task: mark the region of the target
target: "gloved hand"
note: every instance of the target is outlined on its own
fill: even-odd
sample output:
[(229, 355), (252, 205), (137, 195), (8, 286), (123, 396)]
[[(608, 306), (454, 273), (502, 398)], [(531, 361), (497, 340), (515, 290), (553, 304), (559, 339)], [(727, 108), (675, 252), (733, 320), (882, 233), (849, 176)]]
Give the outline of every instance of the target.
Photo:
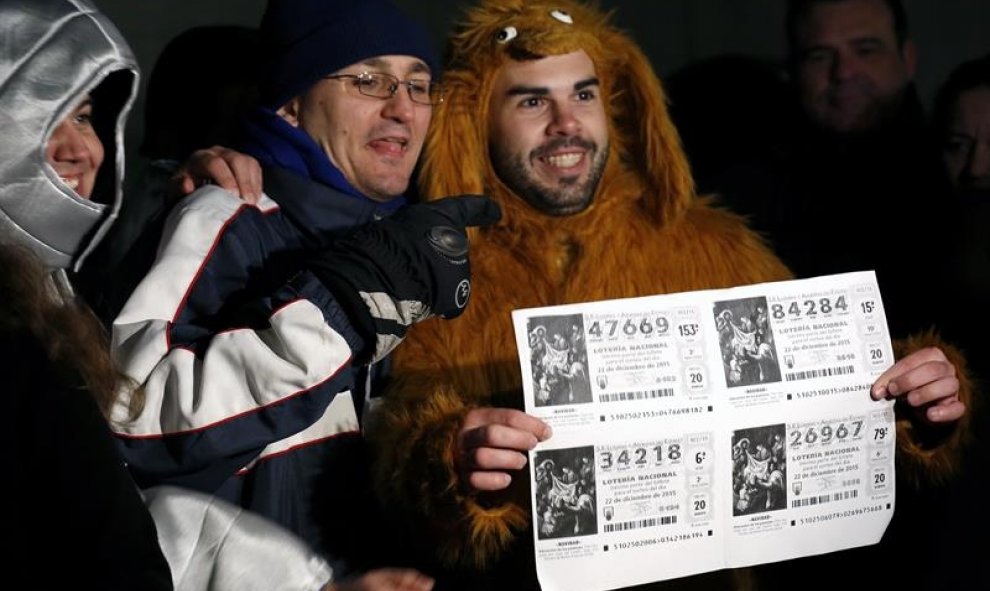
[(400, 342), (410, 325), (435, 315), (450, 319), (460, 315), (466, 307), (471, 291), (466, 227), (490, 225), (501, 218), (501, 210), (495, 202), (484, 196), (459, 196), (404, 207), (391, 216), (357, 228), (349, 235), (335, 239), (329, 247), (309, 260), (309, 269), (333, 294), (365, 341), (367, 349), (358, 357), (362, 361), (370, 354), (372, 361), (382, 358)]

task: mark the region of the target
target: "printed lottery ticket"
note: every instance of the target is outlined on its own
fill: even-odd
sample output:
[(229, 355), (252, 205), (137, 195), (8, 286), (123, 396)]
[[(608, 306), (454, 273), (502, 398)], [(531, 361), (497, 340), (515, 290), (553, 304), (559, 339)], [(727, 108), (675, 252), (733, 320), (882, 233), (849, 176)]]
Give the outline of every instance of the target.
[(555, 435), (533, 452), (530, 463), (537, 570), (543, 590), (610, 589), (725, 568), (769, 562), (878, 543), (894, 511), (894, 415), (891, 401), (872, 401), (868, 387), (894, 360), (878, 285), (872, 271), (734, 288), (514, 311), (513, 318), (522, 369), (527, 412), (551, 424)]

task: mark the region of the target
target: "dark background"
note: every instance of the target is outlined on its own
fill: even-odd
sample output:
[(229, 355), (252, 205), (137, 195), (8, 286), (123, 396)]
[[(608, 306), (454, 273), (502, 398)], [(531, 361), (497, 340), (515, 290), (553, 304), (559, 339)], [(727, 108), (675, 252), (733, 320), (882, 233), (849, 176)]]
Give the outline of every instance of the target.
[[(681, 67), (701, 59), (725, 53), (740, 53), (768, 59), (780, 59), (785, 55), (784, 0), (600, 0), (599, 5), (607, 9), (616, 9), (615, 22), (637, 40), (662, 78)], [(985, 553), (973, 542), (962, 541), (987, 532), (988, 513), (983, 495), (987, 489), (985, 456), (979, 454), (952, 490), (908, 503), (900, 497), (898, 511), (927, 513), (925, 523), (905, 522), (901, 531), (887, 531), (890, 538), (908, 535), (915, 546), (912, 553), (875, 571), (887, 575), (898, 571), (910, 580), (899, 588), (989, 588), (990, 569), (985, 568)], [(93, 0), (119, 27), (137, 54), (142, 70), (142, 92), (129, 120), (127, 143), (129, 164), (133, 162), (142, 132), (144, 83), (160, 51), (171, 38), (194, 26), (221, 24), (257, 26), (266, 0)], [(909, 16), (911, 36), (920, 49), (916, 81), (923, 103), (930, 105), (934, 92), (957, 63), (990, 53), (990, 0), (903, 0)], [(440, 51), (446, 32), (472, 0), (394, 0), (429, 29)], [(833, 584), (834, 578), (826, 577), (817, 582), (807, 577), (808, 560), (794, 563), (806, 590)], [(818, 567), (814, 572), (852, 572), (847, 562), (850, 553), (834, 554), (834, 567)], [(737, 95), (744, 96), (748, 89), (741, 84)], [(198, 90), (192, 85), (184, 90), (194, 94)], [(793, 586), (789, 578), (781, 588)]]
[[(785, 53), (785, 40), (783, 32), (784, 0), (602, 0), (599, 5), (606, 9), (616, 9), (615, 21), (638, 41), (661, 76), (695, 60), (723, 53), (745, 53), (766, 58), (781, 58)], [(905, 0), (912, 35), (919, 47), (918, 84), (923, 100), (927, 103), (952, 67), (961, 61), (990, 52), (990, 0)], [(93, 0), (117, 24), (137, 54), (145, 81), (160, 50), (171, 38), (190, 27), (211, 24), (258, 25), (266, 0)], [(472, 2), (466, 0), (394, 0), (430, 31), (439, 51), (449, 27)], [(130, 118), (127, 145), (131, 154), (139, 144), (143, 114), (143, 83), (142, 94)]]

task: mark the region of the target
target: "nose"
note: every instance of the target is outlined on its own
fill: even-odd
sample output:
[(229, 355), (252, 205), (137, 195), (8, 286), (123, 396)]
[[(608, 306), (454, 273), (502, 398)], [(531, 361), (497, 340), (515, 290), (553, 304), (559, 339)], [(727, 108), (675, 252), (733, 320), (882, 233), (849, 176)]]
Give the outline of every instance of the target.
[(858, 70), (858, 62), (854, 56), (842, 51), (836, 51), (833, 56), (830, 71), (830, 77), (834, 80), (846, 80), (855, 76)]
[(53, 133), (49, 142), (49, 154), (51, 159), (56, 162), (78, 162), (86, 160), (88, 156), (89, 147), (81, 131), (76, 127), (70, 118), (60, 123)]
[(387, 118), (395, 121), (404, 123), (412, 120), (416, 107), (412, 100), (408, 91), (408, 87), (404, 84), (398, 84), (395, 89), (391, 98), (385, 100), (385, 105), (383, 109), (383, 116)]
[(975, 180), (982, 180), (986, 182), (990, 182), (990, 145), (986, 142), (978, 142), (974, 147), (966, 165), (966, 174), (971, 178)]
[(561, 103), (554, 103), (552, 110), (552, 119), (547, 129), (547, 135), (564, 136), (571, 136), (579, 134), (581, 130), (581, 124), (571, 108), (567, 104)]

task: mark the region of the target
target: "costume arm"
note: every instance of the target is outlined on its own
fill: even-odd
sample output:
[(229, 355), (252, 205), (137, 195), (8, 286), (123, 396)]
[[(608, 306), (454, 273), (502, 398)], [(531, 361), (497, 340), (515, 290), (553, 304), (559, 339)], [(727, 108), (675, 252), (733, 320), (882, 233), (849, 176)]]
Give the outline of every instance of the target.
[(352, 386), (351, 356), (363, 344), (328, 291), (308, 273), (301, 273), (269, 298), (252, 300), (252, 314), (230, 313), (230, 301), (261, 275), (282, 244), (266, 217), (276, 208), (268, 200), (269, 211), (247, 206), (220, 190), (211, 188), (185, 200), (168, 220), (156, 263), (131, 297), (113, 326), (113, 352), (124, 373), (143, 388), (124, 392), (113, 409), (113, 423), (129, 466), (141, 485), (177, 484), (210, 492), (259, 455), (264, 448), (305, 430), (310, 440), (331, 436), (325, 429), (306, 429), (319, 421), (339, 432), (357, 429), (352, 403), (337, 396)]
[(933, 425), (925, 423), (917, 416), (917, 412), (902, 401), (898, 401), (896, 416), (899, 469), (904, 470), (906, 481), (918, 486), (928, 482), (941, 482), (952, 476), (957, 467), (961, 449), (970, 436), (970, 415), (972, 411), (973, 390), (974, 386), (966, 366), (965, 358), (959, 350), (944, 341), (932, 330), (902, 339), (898, 339), (893, 342), (895, 353), (898, 359), (915, 351), (932, 346), (938, 346), (956, 369), (956, 376), (959, 381), (959, 399), (967, 406), (967, 411), (959, 421), (946, 425)]
[(368, 423), (367, 434), (374, 447), (376, 488), (384, 506), (392, 508), (412, 531), (429, 534), (437, 555), (445, 564), (481, 568), (493, 564), (525, 528), (529, 520), (528, 504), (525, 500), (529, 476), (513, 477), (513, 488), (500, 494), (471, 494), (462, 488), (454, 465), (454, 440), (468, 411), (477, 406), (490, 405), (491, 401), (459, 394), (448, 374), (445, 378), (434, 372), (405, 372), (395, 378), (386, 393), (385, 401), (377, 407)]

